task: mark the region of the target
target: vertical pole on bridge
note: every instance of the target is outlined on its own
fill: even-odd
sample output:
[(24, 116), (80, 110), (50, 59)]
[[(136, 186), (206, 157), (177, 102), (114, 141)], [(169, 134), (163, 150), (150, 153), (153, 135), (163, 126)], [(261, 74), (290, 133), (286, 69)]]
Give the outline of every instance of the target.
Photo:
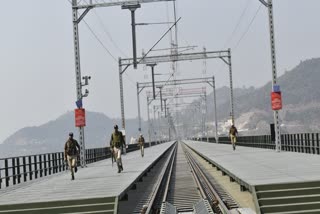
[[(273, 4), (272, 0), (268, 0), (268, 3), (264, 0), (259, 0), (262, 4), (268, 8), (269, 25), (270, 37), (271, 54), (272, 70), (272, 92), (274, 88), (274, 87), (277, 83), (277, 79), (276, 60), (275, 41), (274, 25), (273, 14)], [(275, 135), (275, 141), (276, 151), (279, 152), (281, 151), (281, 138), (280, 131), (279, 114), (278, 110), (274, 110), (274, 115)]]
[(217, 110), (216, 105), (216, 96), (215, 81), (215, 77), (213, 77), (213, 81), (212, 83), (214, 84), (212, 85), (213, 87), (214, 104), (214, 109), (215, 125), (215, 139), (216, 143), (219, 143), (218, 128)]
[[(274, 27), (273, 14), (273, 5), (272, 0), (268, 0), (268, 7), (269, 21), (270, 39), (271, 51), (272, 71), (272, 87), (277, 84), (277, 77), (276, 60), (275, 41)], [(278, 110), (275, 110), (274, 113), (275, 134), (276, 142), (275, 141), (276, 146), (276, 151), (279, 152), (281, 151), (281, 138), (280, 131), (279, 114)]]
[[(72, 0), (73, 21), (73, 25), (74, 45), (75, 65), (76, 82), (77, 100), (81, 100), (82, 98), (82, 89), (81, 78), (80, 59), (79, 40), (78, 19), (78, 11), (76, 7), (77, 5), (77, 0)], [(80, 163), (81, 167), (85, 167), (86, 163), (85, 156), (85, 150), (84, 131), (84, 127), (79, 127), (79, 133), (80, 153)]]
[(160, 132), (161, 127), (160, 126), (160, 113), (158, 110), (158, 140), (160, 144), (161, 139), (162, 129)]
[(149, 143), (149, 147), (151, 147), (151, 132), (150, 117), (149, 102), (149, 97), (147, 97), (147, 108), (148, 122), (148, 131)]
[(137, 81), (137, 99), (138, 111), (138, 115), (139, 127), (138, 129), (140, 135), (141, 133), (141, 118), (140, 103), (140, 98), (139, 93), (140, 95), (139, 88), (139, 84)]
[(119, 79), (120, 91), (120, 95), (121, 111), (121, 115), (122, 129), (126, 130), (125, 129), (125, 122), (124, 105), (124, 98), (123, 91), (123, 87), (122, 70), (121, 59), (119, 56)]
[(157, 98), (156, 97), (155, 92), (155, 87), (154, 72), (154, 67), (158, 64), (153, 63), (155, 64), (148, 64), (146, 65), (151, 67), (152, 77), (152, 81), (153, 95), (153, 99)]
[(231, 55), (231, 51), (232, 50), (228, 49), (228, 59), (229, 73), (230, 89), (230, 113), (232, 125), (234, 125), (234, 110), (233, 93), (233, 87), (232, 70)]

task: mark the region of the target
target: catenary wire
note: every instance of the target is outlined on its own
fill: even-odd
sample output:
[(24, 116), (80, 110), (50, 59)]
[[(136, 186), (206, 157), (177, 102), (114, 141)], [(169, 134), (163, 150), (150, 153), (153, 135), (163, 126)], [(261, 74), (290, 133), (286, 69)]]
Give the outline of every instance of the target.
[(247, 2), (244, 9), (243, 10), (239, 18), (237, 23), (236, 24), (234, 29), (229, 37), (225, 43), (223, 47), (224, 50), (227, 46), (227, 45), (233, 38), (241, 23), (247, 11), (252, 0), (247, 0)]
[(107, 36), (116, 49), (124, 56), (127, 57), (127, 56), (123, 51), (116, 43), (113, 39), (110, 33), (104, 24), (103, 25), (102, 19), (96, 11), (97, 10), (94, 10), (94, 14), (96, 15), (99, 22), (102, 27), (102, 28), (104, 32)]
[(262, 6), (262, 4), (260, 4), (258, 8), (255, 13), (255, 14), (251, 20), (246, 30), (242, 35), (235, 46), (234, 45), (233, 49), (236, 49), (239, 45), (245, 36), (246, 36), (252, 25), (260, 10)]
[[(86, 21), (83, 19), (82, 21), (84, 22), (90, 31), (92, 33), (99, 43), (110, 57), (111, 56), (117, 63), (118, 61), (103, 43), (95, 33)], [(131, 77), (130, 76), (126, 74), (126, 75), (134, 88), (135, 88), (135, 84)], [(71, 3), (72, 4), (71, 0), (67, 0)]]

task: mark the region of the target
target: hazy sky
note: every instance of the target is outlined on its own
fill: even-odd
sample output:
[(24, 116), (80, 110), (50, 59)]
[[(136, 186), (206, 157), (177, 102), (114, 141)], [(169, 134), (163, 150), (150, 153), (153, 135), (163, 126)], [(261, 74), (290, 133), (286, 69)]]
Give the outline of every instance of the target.
[[(69, 0), (35, 0), (21, 1), (3, 1), (0, 16), (1, 35), (0, 40), (1, 108), (0, 115), (1, 121), (0, 142), (17, 130), (26, 126), (38, 126), (63, 114), (74, 109), (76, 100), (72, 19), (71, 6)], [(196, 45), (195, 51), (201, 51), (204, 45), (208, 51), (223, 50), (230, 47), (232, 51), (234, 87), (252, 86), (259, 87), (271, 80), (270, 52), (267, 9), (257, 0), (177, 0), (177, 13), (181, 20), (178, 25), (179, 46)], [(128, 10), (122, 10), (119, 6), (110, 8), (98, 8), (90, 11), (84, 19), (113, 56), (112, 58), (91, 32), (86, 24), (82, 21), (79, 26), (82, 75), (90, 75), (92, 78), (89, 86), (90, 94), (84, 101), (84, 106), (87, 110), (101, 112), (112, 118), (120, 117), (120, 108), (117, 57), (132, 57), (130, 14)], [(320, 33), (319, 23), (320, 0), (280, 0), (274, 2), (274, 13), (275, 21), (278, 75), (294, 67), (302, 60), (320, 56), (320, 47), (319, 43)], [(210, 76), (215, 75), (217, 87), (228, 85), (228, 69), (220, 60), (207, 60), (207, 73), (203, 74), (203, 60), (196, 62), (183, 62), (179, 64), (179, 78)], [(140, 66), (138, 70), (128, 69), (124, 76), (125, 96), (125, 113), (127, 118), (137, 117), (136, 90), (136, 82), (150, 81), (150, 69)], [(161, 3), (145, 4), (136, 12), (136, 22), (161, 22), (172, 21), (172, 3), (160, 2)], [(147, 51), (160, 37), (168, 29), (168, 25), (150, 25), (148, 26), (137, 26), (137, 44), (139, 57), (142, 49)], [(156, 72), (166, 73), (170, 71), (170, 64), (163, 64), (156, 67)], [(168, 34), (156, 48), (168, 48), (170, 39)], [(142, 114), (146, 119), (146, 98), (142, 96)], [(156, 80), (164, 80), (167, 76), (156, 76)]]

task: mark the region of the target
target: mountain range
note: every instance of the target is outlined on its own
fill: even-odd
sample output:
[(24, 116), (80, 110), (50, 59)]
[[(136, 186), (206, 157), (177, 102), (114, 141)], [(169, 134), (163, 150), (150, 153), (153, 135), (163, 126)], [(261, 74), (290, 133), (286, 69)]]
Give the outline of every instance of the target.
[[(280, 120), (282, 133), (288, 133), (319, 132), (320, 128), (318, 120), (320, 113), (320, 58), (318, 58), (299, 62), (301, 63), (290, 71), (286, 71), (282, 76), (278, 77), (277, 82), (280, 87), (282, 95), (282, 102), (283, 108), (280, 112)], [(268, 83), (262, 87), (258, 88), (253, 87), (240, 89), (238, 88), (234, 90), (234, 102), (235, 122), (239, 129), (246, 130), (251, 133), (260, 134), (265, 134), (270, 132), (269, 124), (273, 122), (273, 115), (271, 107), (271, 100), (270, 96), (271, 90), (271, 82)], [(221, 99), (223, 102), (218, 102), (217, 108), (219, 120), (224, 120), (228, 119), (229, 111), (225, 111), (230, 107), (229, 92), (229, 88), (225, 87), (217, 90), (217, 100)], [(212, 94), (208, 100), (209, 118), (213, 118)]]
[[(74, 111), (69, 111), (54, 120), (39, 126), (29, 127), (22, 128), (7, 138), (0, 146), (0, 158), (3, 157), (25, 155), (53, 152), (61, 152), (68, 137), (68, 132), (73, 132), (75, 139), (78, 139), (79, 133), (78, 129), (74, 126)], [(100, 148), (108, 145), (114, 124), (120, 124), (120, 119), (112, 119), (101, 113), (87, 111), (86, 114), (85, 141), (85, 148)], [(126, 120), (126, 132), (127, 136), (137, 136), (136, 124), (138, 124), (138, 119), (130, 119)]]
[[(282, 94), (283, 108), (280, 112), (281, 133), (290, 133), (319, 132), (320, 128), (318, 120), (320, 113), (320, 58), (316, 58), (303, 61), (293, 69), (278, 77), (278, 84), (280, 85)], [(28, 127), (19, 130), (6, 139), (0, 146), (0, 158), (3, 157), (61, 151), (70, 131), (74, 132), (77, 140), (78, 131), (74, 126), (74, 112), (70, 111), (62, 115), (58, 118), (40, 126)], [(234, 101), (235, 123), (242, 134), (270, 134), (270, 123), (273, 123), (273, 115), (270, 102), (271, 81), (262, 87), (258, 88), (251, 87), (247, 88), (234, 88)], [(120, 124), (120, 119), (113, 119), (108, 117), (101, 113), (93, 112), (86, 112), (86, 121), (85, 136), (86, 148), (102, 147), (108, 145), (111, 132), (114, 124)], [(216, 90), (217, 100), (217, 112), (219, 124), (219, 133), (227, 132), (223, 127), (229, 127), (228, 121), (230, 112), (229, 87), (223, 87)], [(127, 142), (129, 137), (138, 135), (138, 118), (126, 120), (126, 128)], [(207, 98), (207, 110), (206, 120), (212, 124), (213, 118), (213, 94), (209, 94)], [(201, 114), (187, 110), (180, 112), (180, 121), (187, 124), (190, 120), (190, 114)], [(142, 129), (147, 131), (147, 123), (142, 120)], [(191, 121), (198, 124), (202, 115), (193, 115), (193, 118), (198, 118), (199, 121)], [(209, 129), (214, 129), (209, 126)]]

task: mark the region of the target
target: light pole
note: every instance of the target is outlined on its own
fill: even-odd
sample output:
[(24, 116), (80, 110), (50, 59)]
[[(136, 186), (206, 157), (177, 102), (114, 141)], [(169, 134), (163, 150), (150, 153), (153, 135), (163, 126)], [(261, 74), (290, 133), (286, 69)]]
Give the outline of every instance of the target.
[[(272, 72), (272, 91), (274, 91), (274, 89), (277, 84), (277, 78), (276, 59), (275, 40), (274, 28), (273, 11), (273, 5), (272, 0), (268, 0), (268, 2), (267, 2), (263, 0), (259, 0), (262, 4), (268, 8), (269, 20), (270, 41), (271, 48), (271, 52)], [(275, 139), (276, 151), (279, 152), (281, 151), (281, 138), (280, 131), (279, 114), (278, 110), (274, 110), (274, 114), (275, 134)]]

